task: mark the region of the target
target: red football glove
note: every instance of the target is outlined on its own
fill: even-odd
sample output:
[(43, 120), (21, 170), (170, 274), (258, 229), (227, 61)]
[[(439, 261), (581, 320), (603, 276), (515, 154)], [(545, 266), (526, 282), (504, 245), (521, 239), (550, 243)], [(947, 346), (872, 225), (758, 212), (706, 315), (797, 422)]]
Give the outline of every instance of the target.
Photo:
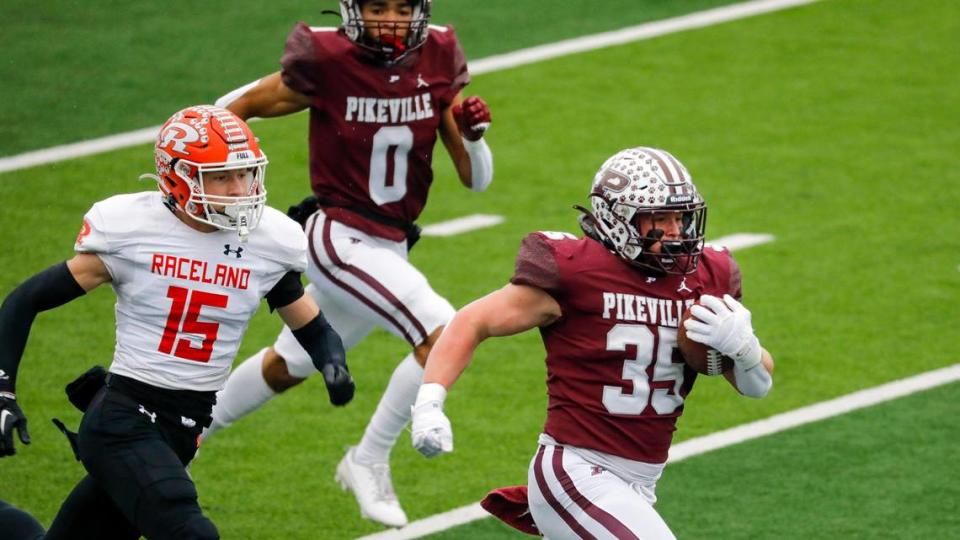
[(453, 106), (452, 112), (459, 128), (462, 136), (469, 141), (476, 141), (480, 139), (491, 124), (491, 116), (490, 111), (486, 103), (479, 96), (470, 96), (460, 104)]

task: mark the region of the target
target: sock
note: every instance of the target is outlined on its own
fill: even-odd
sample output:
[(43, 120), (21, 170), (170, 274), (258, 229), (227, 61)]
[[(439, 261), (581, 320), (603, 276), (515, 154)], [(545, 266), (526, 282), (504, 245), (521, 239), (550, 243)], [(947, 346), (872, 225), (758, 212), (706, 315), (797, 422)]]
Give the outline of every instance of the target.
[(411, 408), (414, 403), (425, 370), (417, 363), (413, 353), (409, 353), (396, 368), (355, 452), (354, 459), (361, 463), (381, 463), (389, 461), (389, 454), (397, 439), (411, 418)]
[(228, 427), (237, 420), (259, 408), (277, 394), (267, 385), (262, 373), (262, 364), (267, 349), (264, 348), (246, 360), (233, 370), (228, 379), (224, 388), (217, 393), (217, 402), (212, 410), (213, 423), (201, 433), (201, 441), (205, 441), (221, 428)]

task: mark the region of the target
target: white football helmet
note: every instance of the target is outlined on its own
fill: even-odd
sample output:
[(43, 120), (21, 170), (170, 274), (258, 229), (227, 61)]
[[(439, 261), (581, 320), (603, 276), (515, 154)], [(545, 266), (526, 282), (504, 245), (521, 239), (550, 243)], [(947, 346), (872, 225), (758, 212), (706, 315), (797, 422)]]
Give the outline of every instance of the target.
[[(242, 242), (259, 223), (266, 202), (265, 171), (268, 161), (252, 132), (244, 121), (228, 110), (210, 105), (199, 105), (184, 109), (172, 115), (161, 128), (155, 143), (156, 175), (149, 174), (140, 176), (155, 180), (164, 196), (164, 203), (176, 212), (182, 212), (191, 219), (225, 230), (236, 230)], [(243, 196), (218, 196), (205, 193), (203, 178), (205, 174), (236, 169), (248, 169), (246, 192)]]
[[(367, 35), (365, 23), (362, 16), (361, 5), (366, 0), (339, 0), (340, 10), (344, 30), (347, 37), (359, 46), (378, 54), (390, 62), (395, 62), (411, 51), (419, 47), (426, 41), (429, 30), (429, 22), (432, 4), (432, 0), (408, 0), (412, 10), (412, 17), (409, 23), (401, 23), (407, 26), (407, 31), (405, 39), (401, 41), (387, 33), (383, 34), (379, 40), (373, 40)], [(394, 29), (397, 23), (380, 23), (380, 30), (385, 31)]]
[[(585, 234), (602, 243), (610, 250), (629, 263), (656, 273), (687, 274), (695, 271), (703, 248), (706, 217), (706, 204), (693, 183), (687, 169), (672, 155), (664, 150), (646, 147), (638, 147), (620, 151), (605, 161), (594, 177), (590, 194), (591, 210), (576, 207), (584, 213), (579, 220)], [(645, 236), (641, 236), (638, 224), (638, 217), (666, 212), (682, 212), (681, 238), (677, 240), (662, 240), (664, 230), (653, 229)], [(651, 252), (650, 248), (662, 239), (660, 254)]]

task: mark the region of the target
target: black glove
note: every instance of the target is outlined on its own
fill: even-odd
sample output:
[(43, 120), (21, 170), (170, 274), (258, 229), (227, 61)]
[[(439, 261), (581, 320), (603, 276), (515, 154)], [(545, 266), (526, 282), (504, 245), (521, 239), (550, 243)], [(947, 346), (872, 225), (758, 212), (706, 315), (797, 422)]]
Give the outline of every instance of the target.
[(336, 406), (344, 406), (352, 400), (355, 390), (355, 382), (350, 374), (346, 363), (345, 350), (340, 336), (327, 323), (325, 327), (324, 338), (326, 354), (326, 362), (321, 365), (319, 369), (323, 375), (331, 403)]
[(305, 227), (306, 222), (309, 217), (318, 210), (318, 202), (317, 197), (311, 195), (302, 200), (298, 205), (288, 207), (287, 216), (299, 223), (301, 227)]
[(355, 384), (353, 379), (348, 370), (346, 365), (326, 364), (321, 371), (327, 388), (331, 404), (338, 406), (344, 406), (352, 400), (355, 390)]
[(27, 419), (17, 403), (13, 393), (4, 391), (0, 393), (0, 457), (16, 454), (13, 433), (15, 428), (18, 432), (20, 441), (24, 444), (30, 444), (30, 438), (27, 427)]

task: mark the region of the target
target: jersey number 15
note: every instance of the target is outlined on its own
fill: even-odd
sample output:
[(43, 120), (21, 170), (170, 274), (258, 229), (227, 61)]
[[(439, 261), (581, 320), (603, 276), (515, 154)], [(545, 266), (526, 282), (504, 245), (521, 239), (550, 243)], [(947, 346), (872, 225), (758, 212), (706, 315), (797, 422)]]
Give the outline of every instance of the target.
[[(205, 322), (198, 320), (201, 308), (205, 306), (220, 308), (227, 307), (229, 297), (225, 295), (187, 289), (182, 287), (170, 286), (166, 296), (172, 300), (171, 308), (158, 349), (161, 353), (170, 354), (183, 359), (205, 363), (209, 361), (220, 325), (216, 322)], [(203, 336), (202, 342), (199, 347), (195, 347), (192, 341), (184, 337), (177, 336), (182, 333)]]

